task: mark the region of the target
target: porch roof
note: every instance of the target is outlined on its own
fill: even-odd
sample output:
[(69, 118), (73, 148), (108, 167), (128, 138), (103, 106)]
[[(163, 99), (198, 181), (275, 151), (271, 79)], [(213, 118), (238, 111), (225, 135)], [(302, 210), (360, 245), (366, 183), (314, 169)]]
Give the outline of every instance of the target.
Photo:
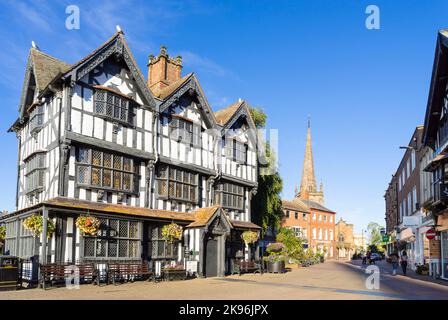
[[(156, 218), (189, 223), (188, 227), (202, 227), (206, 225), (220, 207), (218, 205), (196, 209), (192, 212), (178, 212), (166, 210), (152, 209), (125, 205), (104, 203), (61, 197), (56, 197), (42, 202), (37, 205), (3, 215), (0, 219), (6, 219), (12, 216), (28, 212), (34, 212), (39, 210), (44, 206), (50, 209), (63, 209), (68, 210), (72, 209), (85, 210), (91, 212), (95, 212), (119, 214), (140, 217)], [(259, 226), (251, 222), (232, 220), (228, 219), (230, 225), (235, 228), (252, 229), (262, 229)]]

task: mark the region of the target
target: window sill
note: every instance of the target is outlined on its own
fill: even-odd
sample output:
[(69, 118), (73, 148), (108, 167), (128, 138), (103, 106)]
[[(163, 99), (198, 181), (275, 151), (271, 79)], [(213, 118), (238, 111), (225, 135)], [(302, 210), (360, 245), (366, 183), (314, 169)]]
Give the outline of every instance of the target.
[(103, 119), (104, 120), (112, 122), (135, 130), (136, 126), (128, 122), (111, 117), (101, 114), (94, 112), (94, 114), (95, 116)]
[(95, 186), (87, 184), (77, 183), (77, 187), (82, 187), (86, 189), (92, 189), (92, 191), (100, 191), (118, 193), (123, 193), (127, 195), (130, 195), (139, 196), (139, 192), (129, 191), (121, 189), (117, 189), (104, 187)]

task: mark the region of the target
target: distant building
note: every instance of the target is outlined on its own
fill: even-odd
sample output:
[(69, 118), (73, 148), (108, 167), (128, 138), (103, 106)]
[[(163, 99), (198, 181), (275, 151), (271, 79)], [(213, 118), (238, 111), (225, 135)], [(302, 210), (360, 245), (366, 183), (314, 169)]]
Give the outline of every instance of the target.
[(367, 250), (367, 237), (362, 233), (360, 234), (354, 234), (353, 237), (355, 247), (355, 251), (358, 252), (363, 251), (361, 252), (366, 252)]
[(350, 260), (355, 252), (356, 248), (355, 246), (353, 228), (353, 224), (349, 224), (341, 218), (335, 225), (336, 234), (336, 238), (337, 258), (343, 260)]
[(301, 179), (300, 190), (296, 190), (294, 199), (290, 201), (283, 201), (284, 218), (281, 226), (293, 228), (306, 239), (307, 245), (315, 252), (323, 252), (327, 258), (334, 258), (336, 253), (335, 244), (335, 220), (336, 212), (329, 209), (324, 206), (324, 197), (323, 186), (322, 182), (318, 191), (315, 175), (310, 128), (310, 123), (308, 122), (307, 136), (304, 160)]

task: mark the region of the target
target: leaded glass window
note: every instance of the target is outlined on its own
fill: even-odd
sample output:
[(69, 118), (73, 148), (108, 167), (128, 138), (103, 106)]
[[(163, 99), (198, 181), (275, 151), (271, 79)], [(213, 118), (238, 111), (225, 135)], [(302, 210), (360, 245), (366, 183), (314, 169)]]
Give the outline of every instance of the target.
[(175, 167), (166, 165), (162, 165), (157, 168), (156, 174), (158, 194), (161, 197), (165, 197), (171, 199), (181, 200), (191, 202), (198, 202), (198, 174), (196, 173)]
[(119, 155), (93, 149), (82, 147), (78, 147), (76, 151), (77, 177), (77, 183), (105, 189), (111, 189), (119, 191), (132, 192), (138, 192), (139, 182), (139, 171), (140, 163), (134, 159)]
[(171, 138), (178, 141), (196, 146), (200, 146), (200, 139), (201, 129), (199, 125), (193, 123), (191, 120), (173, 116), (169, 123), (170, 133), (169, 133)]
[(44, 187), (45, 179), (46, 163), (45, 159), (46, 157), (46, 153), (37, 153), (29, 157), (25, 162), (25, 166), (26, 170), (25, 177), (25, 185), (27, 193), (35, 191)]
[(112, 219), (100, 218), (101, 224), (97, 237), (84, 236), (84, 257), (88, 259), (101, 259), (105, 258), (124, 259), (136, 259), (140, 258), (141, 245), (141, 237), (140, 232), (141, 224), (136, 221), (130, 221), (118, 219)]
[(99, 114), (118, 121), (123, 122), (130, 123), (130, 101), (124, 97), (106, 90), (96, 89), (94, 95), (94, 109), (96, 114)]
[(248, 147), (247, 144), (246, 144), (235, 139), (223, 138), (224, 149), (226, 157), (231, 159), (234, 161), (241, 163), (246, 163), (247, 161), (247, 151)]
[(44, 105), (37, 105), (30, 113), (29, 128), (30, 132), (38, 131), (42, 127), (44, 118)]
[(162, 226), (158, 227), (151, 228), (151, 257), (154, 259), (174, 259), (176, 256), (178, 245), (179, 242), (170, 243), (162, 238)]
[(244, 210), (244, 187), (234, 184), (225, 182), (221, 182), (217, 184), (215, 191), (215, 204), (221, 205), (224, 208), (240, 210)]

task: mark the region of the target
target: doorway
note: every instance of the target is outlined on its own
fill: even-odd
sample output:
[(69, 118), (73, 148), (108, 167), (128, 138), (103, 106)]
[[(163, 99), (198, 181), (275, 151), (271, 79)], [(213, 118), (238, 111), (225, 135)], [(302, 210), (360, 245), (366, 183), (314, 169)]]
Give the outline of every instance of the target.
[(218, 242), (216, 238), (217, 237), (209, 237), (206, 241), (206, 250), (205, 269), (205, 273), (206, 277), (216, 277), (218, 274), (218, 254), (217, 256), (218, 248)]

